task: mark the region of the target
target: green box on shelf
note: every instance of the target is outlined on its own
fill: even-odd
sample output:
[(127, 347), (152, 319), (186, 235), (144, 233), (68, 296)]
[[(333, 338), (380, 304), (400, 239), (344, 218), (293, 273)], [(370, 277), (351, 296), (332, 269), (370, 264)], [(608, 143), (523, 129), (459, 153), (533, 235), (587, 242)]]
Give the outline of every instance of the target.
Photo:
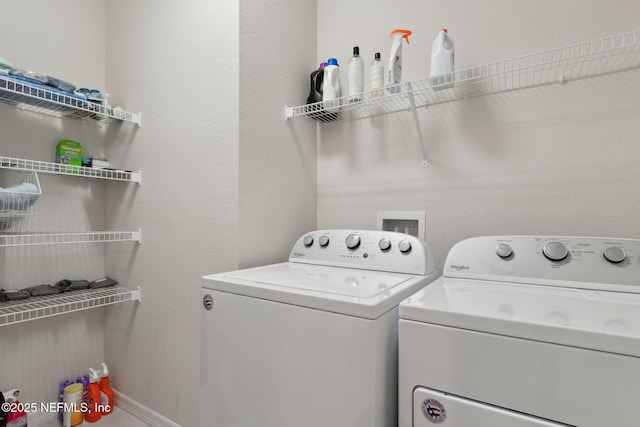
[(60, 166), (60, 172), (79, 173), (83, 164), (82, 159), (82, 148), (80, 143), (72, 140), (60, 140), (56, 147), (56, 163), (59, 163), (63, 165), (69, 165), (68, 167)]

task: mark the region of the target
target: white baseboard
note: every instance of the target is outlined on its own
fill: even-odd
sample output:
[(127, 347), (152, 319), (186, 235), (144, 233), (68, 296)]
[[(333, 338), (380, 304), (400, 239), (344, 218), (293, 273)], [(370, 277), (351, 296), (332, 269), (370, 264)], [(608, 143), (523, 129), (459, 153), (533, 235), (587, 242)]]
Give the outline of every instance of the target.
[(181, 427), (180, 425), (134, 400), (114, 389), (115, 399), (115, 406), (119, 408), (142, 421), (143, 422), (151, 426), (164, 427)]
[[(115, 399), (115, 403), (116, 409), (122, 411), (135, 418), (147, 425), (157, 427), (181, 427), (180, 425), (123, 394), (114, 389)], [(28, 423), (29, 427), (60, 427), (61, 423), (58, 421), (57, 414), (44, 412), (28, 413)], [(91, 423), (83, 424), (84, 425), (91, 425)], [(98, 424), (103, 423), (102, 419)], [(106, 424), (113, 425), (113, 422)], [(109, 418), (105, 419), (108, 423)]]

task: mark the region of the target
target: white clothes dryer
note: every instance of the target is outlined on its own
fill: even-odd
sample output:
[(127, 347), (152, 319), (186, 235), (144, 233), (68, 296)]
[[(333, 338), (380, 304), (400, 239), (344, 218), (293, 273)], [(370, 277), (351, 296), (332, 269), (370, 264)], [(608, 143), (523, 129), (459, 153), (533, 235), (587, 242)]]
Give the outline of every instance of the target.
[(567, 237), (500, 236), (473, 238), (457, 243), (448, 254), (442, 277), (401, 303), (399, 329), (399, 426), (490, 427), (576, 426), (583, 427), (639, 427), (638, 400), (640, 393), (640, 240), (604, 238)]
[(397, 422), (397, 347), (398, 303), (437, 278), (431, 253), (424, 242), (410, 235), (379, 231), (322, 230), (305, 234), (294, 245), (288, 262), (218, 274), (203, 277), (202, 341), (201, 352), (201, 426), (224, 427), (389, 427)]

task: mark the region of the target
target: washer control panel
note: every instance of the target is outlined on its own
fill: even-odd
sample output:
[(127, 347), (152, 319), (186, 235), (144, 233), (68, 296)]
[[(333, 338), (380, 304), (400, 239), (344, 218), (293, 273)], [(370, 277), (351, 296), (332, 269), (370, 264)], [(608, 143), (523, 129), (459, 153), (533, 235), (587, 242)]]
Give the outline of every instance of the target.
[(450, 251), (445, 262), (444, 277), (459, 277), (585, 288), (640, 293), (640, 240), (592, 237), (520, 236), (484, 236), (464, 240), (456, 244)]
[(299, 238), (291, 252), (288, 261), (311, 264), (347, 267), (383, 271), (425, 275), (435, 272), (433, 258), (427, 244), (423, 241), (411, 235), (395, 232), (367, 230), (319, 230), (304, 234)]

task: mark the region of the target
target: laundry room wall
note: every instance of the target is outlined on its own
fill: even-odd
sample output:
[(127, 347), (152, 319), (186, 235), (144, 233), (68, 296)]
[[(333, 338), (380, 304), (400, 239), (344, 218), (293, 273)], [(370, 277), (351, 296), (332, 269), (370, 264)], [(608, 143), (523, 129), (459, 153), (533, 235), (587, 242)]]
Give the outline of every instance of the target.
[(109, 158), (142, 173), (142, 186), (110, 187), (107, 193), (107, 204), (111, 211), (106, 223), (110, 229), (142, 229), (142, 243), (133, 248), (117, 244), (108, 245), (105, 261), (106, 269), (128, 287), (141, 287), (142, 303), (114, 305), (107, 313), (105, 327), (105, 358), (110, 365), (113, 387), (139, 403), (184, 426), (197, 425), (199, 376), (200, 298), (200, 277), (212, 271), (223, 271), (237, 267), (238, 163), (238, 2), (164, 1), (114, 1), (107, 2), (107, 82), (113, 95), (112, 104), (142, 112), (142, 126), (138, 129), (123, 129), (108, 135)]
[(316, 37), (316, 1), (283, 0), (271, 2), (244, 0), (240, 2), (240, 105), (239, 250), (239, 268), (269, 264), (286, 260), (293, 245), (299, 236), (316, 227), (316, 126), (310, 122), (285, 123), (283, 107), (287, 104), (305, 103), (309, 88), (309, 67), (314, 65)]
[[(424, 168), (411, 112), (401, 112), (379, 117), (320, 126), (318, 148), (318, 227), (376, 228), (376, 211), (426, 211), (426, 239), (434, 250), (437, 267), (441, 269), (449, 249), (454, 243), (469, 236), (493, 234), (588, 235), (640, 238), (640, 227), (636, 213), (640, 202), (639, 133), (640, 70), (560, 84), (485, 96), (417, 110), (429, 166)], [(365, 88), (369, 87), (368, 66), (375, 52), (381, 52), (386, 72), (392, 40), (387, 35), (396, 27), (414, 31), (403, 51), (403, 82), (429, 77), (431, 44), (441, 28), (447, 28), (455, 43), (455, 68), (462, 69), (635, 30), (640, 4), (631, 0), (616, 2), (569, 0), (563, 2), (494, 0), (479, 2), (454, 2), (402, 0), (396, 2), (324, 0), (318, 3), (318, 60), (336, 56), (340, 61), (342, 85), (346, 88), (348, 63), (353, 46), (358, 45), (366, 63)]]
[[(301, 123), (292, 134), (284, 122), (282, 109), (286, 99), (293, 99), (309, 77), (297, 72), (314, 61), (316, 3), (284, 0), (273, 3), (257, 1), (140, 1), (112, 0), (108, 2), (107, 82), (117, 101), (142, 112), (142, 126), (123, 139), (121, 134), (109, 141), (109, 156), (143, 172), (142, 186), (110, 189), (106, 201), (113, 210), (107, 221), (110, 229), (142, 228), (143, 243), (132, 251), (115, 244), (107, 249), (106, 268), (130, 286), (142, 287), (141, 304), (121, 304), (108, 311), (106, 325), (105, 358), (114, 366), (112, 384), (128, 396), (184, 426), (199, 425), (201, 276), (258, 264), (266, 260), (285, 261), (296, 237), (315, 225), (315, 126)], [(285, 21), (287, 26), (273, 25)]]

